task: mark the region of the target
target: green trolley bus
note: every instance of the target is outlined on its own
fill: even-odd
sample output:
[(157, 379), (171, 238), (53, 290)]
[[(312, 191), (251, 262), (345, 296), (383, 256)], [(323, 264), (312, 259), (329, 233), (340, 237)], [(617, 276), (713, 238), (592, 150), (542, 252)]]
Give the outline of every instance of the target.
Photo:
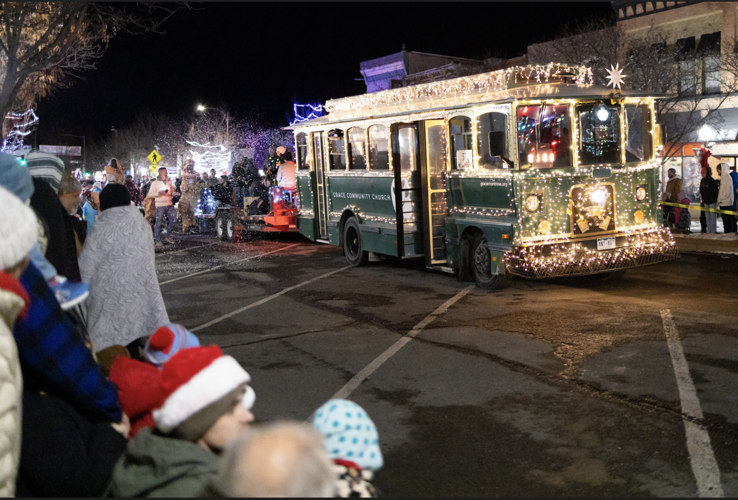
[(658, 204), (658, 164), (655, 153), (660, 144), (660, 129), (654, 122), (654, 97), (643, 93), (592, 85), (592, 71), (588, 67), (551, 64), (521, 67), (327, 101), (328, 115), (293, 125), (297, 163), (297, 228), (310, 240), (342, 246), (349, 263), (358, 266), (367, 262), (369, 252), (405, 258), (424, 258), (427, 267), (458, 273), (461, 280), (473, 280), (484, 289), (506, 287), (513, 275), (536, 278), (605, 273), (615, 277), (630, 268), (671, 260), (678, 255), (671, 233), (664, 227)]

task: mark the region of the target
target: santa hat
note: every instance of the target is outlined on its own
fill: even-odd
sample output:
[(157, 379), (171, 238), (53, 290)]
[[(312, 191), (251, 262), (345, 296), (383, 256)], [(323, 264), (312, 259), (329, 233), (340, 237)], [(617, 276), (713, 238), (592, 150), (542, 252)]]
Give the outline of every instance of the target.
[(177, 437), (191, 441), (195, 441), (204, 435), (222, 415), (232, 411), (239, 398), (243, 397), (242, 404), (249, 409), (253, 406), (255, 394), (252, 388), (247, 385), (250, 380), (250, 376), (233, 357), (224, 355), (218, 346), (186, 348), (176, 353), (161, 369), (161, 387), (165, 403), (153, 413), (157, 429), (166, 434), (173, 434)]
[(200, 343), (197, 337), (180, 324), (168, 324), (159, 328), (148, 340), (143, 353), (144, 360), (160, 368), (175, 354), (184, 348), (199, 347)]

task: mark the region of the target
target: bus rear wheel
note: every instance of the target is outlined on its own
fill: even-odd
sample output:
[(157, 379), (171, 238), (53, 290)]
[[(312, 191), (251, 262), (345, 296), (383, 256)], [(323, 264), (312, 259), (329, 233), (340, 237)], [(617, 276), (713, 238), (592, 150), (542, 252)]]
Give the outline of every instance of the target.
[(351, 217), (346, 222), (343, 229), (343, 250), (349, 264), (355, 267), (365, 265), (368, 261), (368, 252), (363, 250), (362, 238), (359, 224), (356, 217)]
[(495, 290), (505, 288), (511, 283), (512, 275), (508, 274), (491, 275), (491, 260), (489, 248), (487, 246), (487, 239), (481, 231), (476, 233), (472, 239), (470, 247), (470, 255), (469, 264), (472, 276), (476, 284), (481, 288), (487, 290)]

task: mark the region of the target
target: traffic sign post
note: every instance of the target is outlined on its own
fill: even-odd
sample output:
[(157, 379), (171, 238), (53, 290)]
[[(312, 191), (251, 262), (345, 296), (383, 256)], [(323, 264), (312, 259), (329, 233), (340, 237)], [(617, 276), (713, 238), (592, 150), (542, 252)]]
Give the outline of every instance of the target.
[(153, 150), (147, 157), (153, 166), (155, 166), (160, 162), (162, 158), (160, 154), (155, 150)]

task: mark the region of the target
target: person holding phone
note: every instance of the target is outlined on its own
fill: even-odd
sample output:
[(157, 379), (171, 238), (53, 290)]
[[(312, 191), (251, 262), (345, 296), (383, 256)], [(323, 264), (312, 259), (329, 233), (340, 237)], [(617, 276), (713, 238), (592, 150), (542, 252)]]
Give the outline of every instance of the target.
[[(168, 178), (168, 172), (163, 166), (158, 169), (158, 178), (152, 182), (147, 196), (154, 199), (156, 210), (156, 220), (154, 230), (154, 240), (157, 247), (163, 246), (163, 243), (173, 244), (174, 241), (171, 237), (177, 219), (177, 215), (173, 205), (172, 198), (174, 190), (172, 183)], [(168, 218), (167, 237), (161, 240), (161, 227), (164, 217)]]

